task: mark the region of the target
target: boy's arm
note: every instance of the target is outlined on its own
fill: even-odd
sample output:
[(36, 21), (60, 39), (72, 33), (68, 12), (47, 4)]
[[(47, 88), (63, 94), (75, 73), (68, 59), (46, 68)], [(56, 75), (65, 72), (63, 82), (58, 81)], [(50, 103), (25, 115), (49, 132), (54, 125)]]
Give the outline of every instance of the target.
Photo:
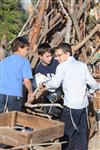
[(33, 99), (33, 95), (32, 84), (30, 79), (24, 79), (24, 82), (23, 82), (28, 91), (28, 97), (27, 101), (28, 103), (32, 103)]

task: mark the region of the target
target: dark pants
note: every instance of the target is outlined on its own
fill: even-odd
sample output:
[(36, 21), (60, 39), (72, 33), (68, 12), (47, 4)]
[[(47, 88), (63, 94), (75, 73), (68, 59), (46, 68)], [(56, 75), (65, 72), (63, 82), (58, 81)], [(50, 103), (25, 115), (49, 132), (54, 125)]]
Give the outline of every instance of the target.
[(23, 105), (22, 101), (23, 102), (21, 97), (14, 96), (10, 96), (2, 94), (0, 94), (0, 113), (2, 113), (6, 111), (6, 109), (9, 111), (21, 111), (22, 109), (22, 103)]
[(63, 138), (68, 141), (68, 144), (66, 144), (62, 146), (62, 150), (87, 150), (88, 148), (88, 132), (87, 117), (86, 108), (82, 109), (72, 109), (65, 107), (62, 115), (61, 122), (62, 120), (65, 124), (65, 129), (64, 134), (65, 134)]

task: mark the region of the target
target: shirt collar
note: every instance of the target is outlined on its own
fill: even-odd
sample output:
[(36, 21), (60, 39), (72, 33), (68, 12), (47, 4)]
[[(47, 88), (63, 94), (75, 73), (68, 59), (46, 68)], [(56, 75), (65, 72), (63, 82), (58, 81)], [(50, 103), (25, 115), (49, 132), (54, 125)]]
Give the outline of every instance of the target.
[(73, 56), (69, 56), (69, 57), (66, 61), (66, 62), (75, 61), (75, 58)]

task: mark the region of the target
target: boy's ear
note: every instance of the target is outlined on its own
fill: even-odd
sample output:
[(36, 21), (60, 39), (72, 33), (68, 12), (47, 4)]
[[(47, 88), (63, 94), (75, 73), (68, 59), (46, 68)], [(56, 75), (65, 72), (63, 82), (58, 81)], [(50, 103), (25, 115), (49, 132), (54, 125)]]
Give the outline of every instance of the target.
[(39, 58), (42, 59), (42, 55), (38, 55)]
[(70, 56), (70, 52), (66, 52), (68, 56)]
[(21, 47), (18, 47), (18, 51), (21, 51)]

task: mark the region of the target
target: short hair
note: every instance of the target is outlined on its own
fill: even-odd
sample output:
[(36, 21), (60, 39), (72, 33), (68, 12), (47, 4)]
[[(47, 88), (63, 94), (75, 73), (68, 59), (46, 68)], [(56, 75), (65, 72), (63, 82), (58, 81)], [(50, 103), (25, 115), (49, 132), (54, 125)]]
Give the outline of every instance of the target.
[(42, 56), (44, 53), (48, 52), (52, 54), (52, 56), (54, 52), (50, 45), (47, 43), (44, 43), (40, 44), (37, 48), (38, 54)]
[(24, 48), (25, 46), (29, 46), (29, 44), (28, 40), (24, 37), (18, 37), (15, 39), (14, 40), (11, 45), (12, 49), (13, 52), (17, 51), (19, 47)]
[(60, 43), (56, 48), (55, 46), (55, 51), (58, 49), (63, 49), (61, 50), (65, 53), (69, 52), (70, 54), (71, 55), (72, 55), (72, 51), (71, 46), (69, 43)]

